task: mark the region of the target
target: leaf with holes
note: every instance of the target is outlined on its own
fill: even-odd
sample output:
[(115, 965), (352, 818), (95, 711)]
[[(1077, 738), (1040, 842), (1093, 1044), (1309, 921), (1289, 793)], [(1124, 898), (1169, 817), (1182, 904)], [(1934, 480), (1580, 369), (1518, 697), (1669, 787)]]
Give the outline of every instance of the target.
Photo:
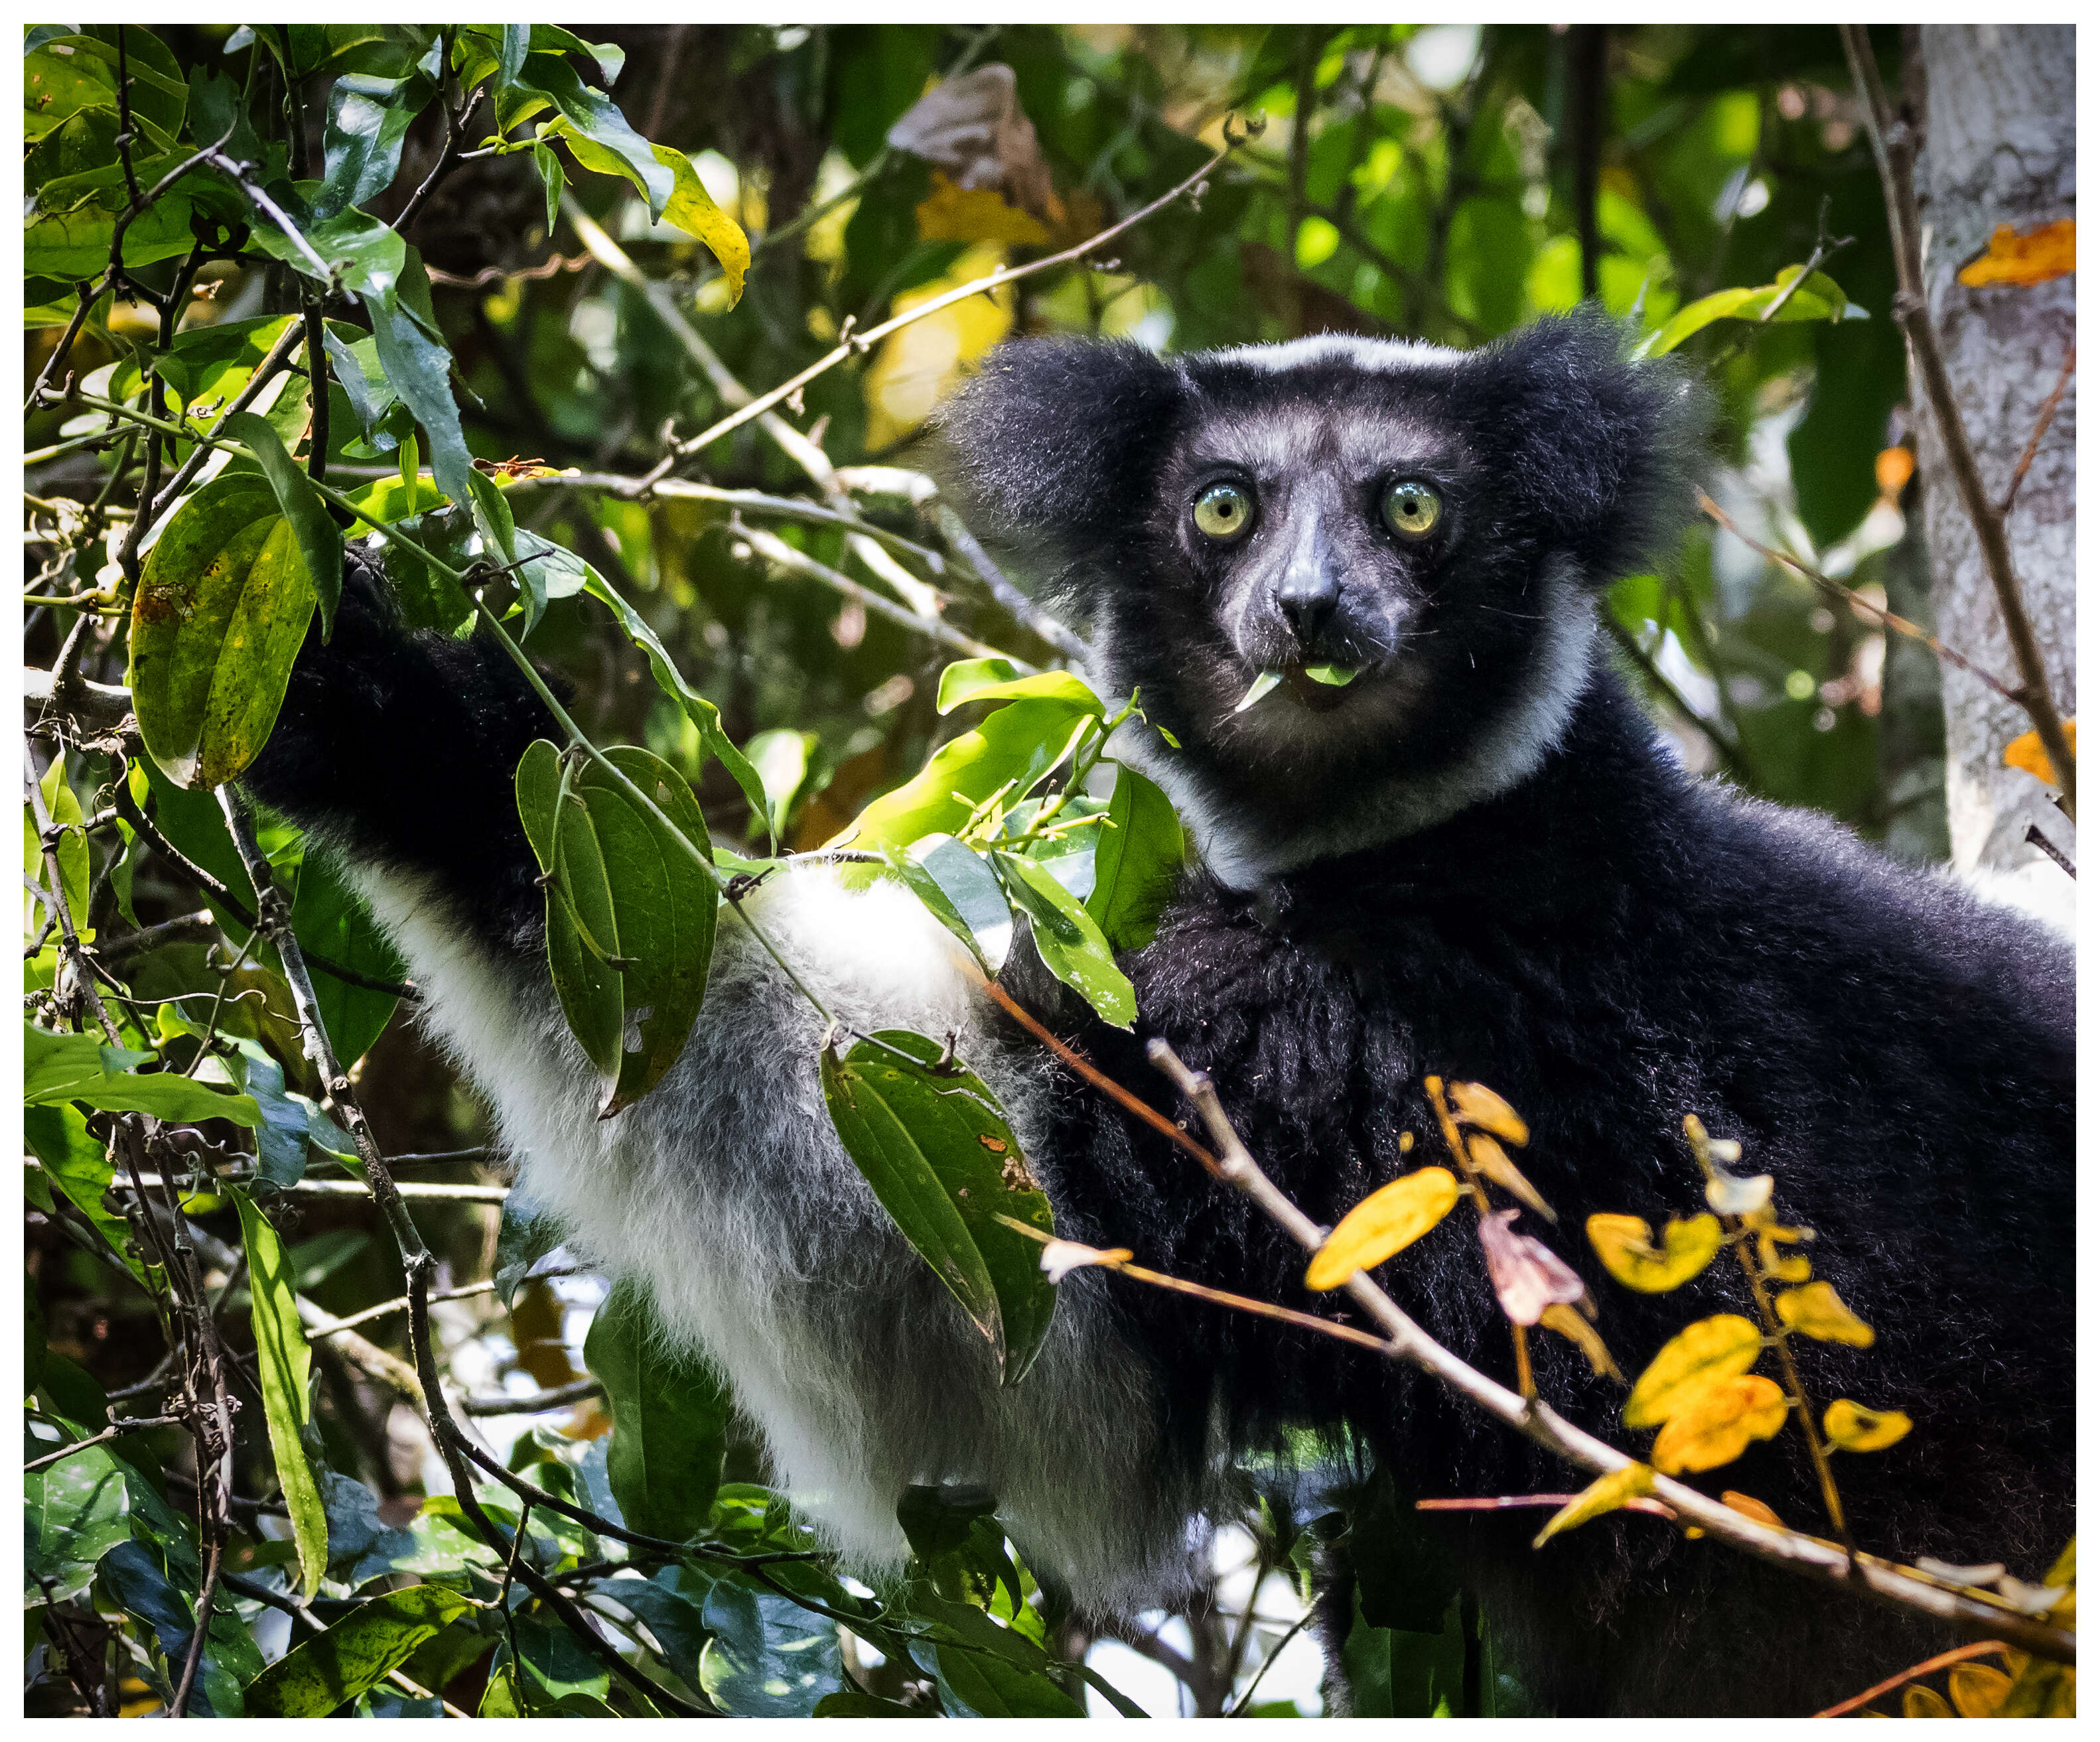
[(843, 1055), (828, 1047), (819, 1058), (825, 1098), (842, 1144), (902, 1233), (950, 1289), (994, 1347), (1005, 1385), (1017, 1384), (1035, 1356), (1054, 1311), (1057, 1292), (1039, 1268), (1041, 1244), (999, 1220), (1006, 1216), (1050, 1235), (1053, 1231), (1050, 1204), (1032, 1175), (1000, 1107), (981, 1079), (929, 1038), (904, 1030), (885, 1030), (859, 1039)]
[(273, 728), (317, 597), (296, 532), (266, 478), (229, 474), (198, 489), (177, 511), (147, 558), (132, 611), (129, 681), (144, 743), (156, 762), (179, 783), (196, 789), (211, 788), (237, 776), (254, 760)]

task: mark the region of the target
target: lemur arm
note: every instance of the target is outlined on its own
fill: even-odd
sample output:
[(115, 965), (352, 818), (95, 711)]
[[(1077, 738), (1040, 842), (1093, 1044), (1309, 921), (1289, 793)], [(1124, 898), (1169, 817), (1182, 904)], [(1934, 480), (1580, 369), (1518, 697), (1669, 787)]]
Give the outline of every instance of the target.
[(258, 797), (351, 858), (431, 877), (486, 941), (507, 950), (535, 946), (544, 901), (534, 882), (537, 870), (517, 814), (513, 778), (517, 761), (534, 738), (561, 736), (552, 716), (508, 655), (484, 633), (465, 641), (404, 626), (387, 583), (355, 545), (346, 552), (344, 587), (333, 639), (324, 646), (317, 620), (308, 633), (271, 740), (244, 779)]

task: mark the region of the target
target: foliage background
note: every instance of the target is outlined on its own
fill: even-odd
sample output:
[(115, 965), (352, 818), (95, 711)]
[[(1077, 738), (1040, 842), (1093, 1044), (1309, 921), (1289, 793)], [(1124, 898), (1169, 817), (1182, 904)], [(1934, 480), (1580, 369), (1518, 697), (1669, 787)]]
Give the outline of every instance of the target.
[[(611, 94), (642, 135), (682, 152), (755, 249), (740, 301), (706, 246), (647, 210), (618, 178), (571, 173), (568, 189), (748, 387), (765, 388), (914, 298), (1091, 233), (1198, 168), (1229, 113), (1264, 115), (1268, 128), (1192, 206), (1167, 210), (1119, 242), (1113, 268), (1060, 270), (928, 320), (815, 381), (788, 411), (836, 466), (911, 465), (923, 416), (985, 349), (1011, 332), (1100, 331), (1177, 351), (1340, 329), (1474, 345), (1593, 293), (1646, 329), (1712, 290), (1766, 284), (1824, 243), (1858, 317), (1834, 323), (1715, 324), (1688, 342), (1722, 408), (1715, 495), (1745, 529), (1924, 621), (1926, 577), (1903, 463), (1905, 376), (1881, 196), (1834, 31), (1824, 27), (677, 26), (606, 31), (628, 53)], [(819, 844), (941, 740), (934, 681), (951, 653), (824, 586), (769, 568), (719, 504), (620, 496), (544, 478), (509, 492), (518, 523), (579, 552), (640, 609), (765, 774), (790, 845)], [(1667, 573), (1625, 580), (1609, 600), (1615, 635), (1688, 761), (1776, 800), (1823, 808), (1913, 861), (1946, 853), (1937, 673), (1926, 652), (1828, 607), (1807, 584), (1700, 523)], [(523, 154), (471, 157), (443, 178), (405, 232), (432, 271), (435, 318), (458, 363), (466, 438), (477, 456), (633, 478), (726, 406), (651, 301), (592, 258)], [(1309, 1493), (1273, 1497), (1221, 1542), (1217, 1585), (1187, 1616), (1139, 1617), (1118, 1641), (1053, 1616), (1054, 1655), (1092, 1661), (1154, 1712), (1225, 1710), (1303, 1612), (1292, 1541), (1330, 1503)], [(642, 743), (692, 775), (717, 840), (747, 838), (743, 798), (602, 611), (575, 596), (554, 601), (530, 646), (574, 683), (577, 717), (597, 741)], [(443, 1537), (421, 1497), (444, 1484), (415, 1411), (330, 1341), (316, 1338), (318, 1441), (346, 1519)], [(162, 1352), (152, 1315), (47, 1214), (32, 1208), (27, 1240), (32, 1305), (76, 1419), (148, 1377)], [(586, 1379), (584, 1341), (604, 1285), (574, 1274), (439, 1307), (444, 1360), (461, 1393), (532, 1395)], [(501, 1187), (477, 1108), (398, 1014), (355, 1072), (382, 1144), (430, 1185)], [(990, 201), (963, 195), (885, 135), (939, 74), (963, 59), (1008, 64), (1040, 158)], [(294, 1196), (274, 1213), (305, 1297), (338, 1316), (395, 1296), (399, 1264), (369, 1204)], [(415, 46), (399, 29), (296, 30), (311, 161), (333, 80), (398, 71)], [(64, 446), (80, 414), (54, 408), (29, 418), (30, 492), (44, 501), (93, 501), (111, 456)], [(453, 1285), (487, 1279), (500, 1260), (497, 1206), (465, 1199), (417, 1206)], [(536, 1415), (480, 1418), (492, 1443), (525, 1459), (573, 1461), (609, 1421), (592, 1400)], [(749, 424), (681, 470), (718, 486), (807, 495), (809, 477)], [(281, 268), (211, 265), (181, 318), (185, 331), (291, 307)], [(179, 69), (222, 73), (284, 109), (261, 49), (219, 29), (154, 29)], [(100, 537), (31, 549), (33, 593), (66, 597), (107, 583), (114, 547)], [(130, 914), (148, 926), (198, 906), (179, 870), (144, 851), (126, 857)], [(153, 324), (139, 305), (104, 301), (69, 364), (82, 374), (123, 358)], [(1317, 1652), (1298, 1634), (1254, 1699), (1254, 1710), (1317, 1710)], [(439, 159), (443, 130), (430, 111), (408, 128), (399, 176), (364, 209), (391, 218)], [(960, 585), (945, 614), (965, 631), (1038, 660), (1052, 650)], [(329, 478), (390, 472), (334, 389)], [(420, 1665), (423, 1683), (474, 1708), (494, 1640)], [(121, 1440), (179, 1509), (186, 1437), (160, 1428)], [(836, 531), (768, 524), (790, 546), (886, 591)], [(1458, 1694), (1429, 1666), (1411, 1691), (1388, 1677), (1386, 1710), (1483, 1700), (1477, 1661)], [(40, 367), (72, 287), (33, 279), (27, 364)], [(70, 607), (38, 606), (25, 628), (28, 663), (48, 667), (76, 622)], [(113, 833), (93, 843), (96, 923), (120, 930)], [(85, 675), (121, 679), (121, 618), (91, 629)], [(30, 1710), (73, 1710), (74, 1691), (32, 1650)], [(241, 1243), (232, 1208), (205, 1197), (189, 1207), (229, 1256)], [(156, 957), (166, 986), (186, 987), (204, 970), (196, 942)], [(271, 1482), (255, 1412), (240, 1492), (267, 1498)], [(126, 1710), (154, 1706), (150, 1638), (123, 1682)], [(871, 513), (930, 538), (905, 500), (870, 496)], [(778, 1653), (794, 1621), (767, 1612), (756, 1651)], [(840, 1682), (832, 1667), (795, 1685), (802, 1710)], [(90, 815), (98, 773), (77, 756), (68, 774)], [(729, 1475), (761, 1480), (751, 1448), (732, 1437)], [(398, 1315), (362, 1327), (380, 1347), (404, 1350)], [(615, 1697), (583, 1662), (568, 1692)], [(863, 1685), (896, 1696), (896, 1673), (864, 1665)], [(245, 1603), (241, 1623), (266, 1630), (282, 1620)], [(1433, 1633), (1423, 1665), (1459, 1645)]]

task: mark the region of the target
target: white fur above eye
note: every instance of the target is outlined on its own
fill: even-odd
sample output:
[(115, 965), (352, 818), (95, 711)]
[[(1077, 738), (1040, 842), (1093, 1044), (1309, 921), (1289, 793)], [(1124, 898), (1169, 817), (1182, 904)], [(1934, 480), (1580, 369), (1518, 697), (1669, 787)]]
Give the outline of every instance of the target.
[[(668, 1333), (716, 1363), (765, 1441), (779, 1481), (827, 1541), (869, 1575), (896, 1570), (907, 1551), (894, 1509), (907, 1485), (955, 1480), (990, 1488), (1020, 1541), (1087, 1607), (1124, 1613), (1170, 1599), (1189, 1577), (1186, 1522), (1203, 1498), (1160, 1481), (1157, 1399), (1145, 1366), (1113, 1329), (1099, 1272), (1065, 1281), (1049, 1339), (1023, 1384), (1002, 1390), (989, 1346), (924, 1261), (905, 1243), (836, 1140), (816, 1070), (823, 1024), (730, 913), (722, 915), (704, 1008), (687, 1051), (656, 1090), (611, 1121), (594, 1117), (598, 1089), (554, 1000), (541, 964), (501, 963), (474, 945), (430, 881), (365, 864), (356, 880), (425, 993), (421, 1019), (487, 1098), (528, 1202), (562, 1222), (572, 1250), (651, 1286)], [(774, 876), (745, 906), (843, 1024), (947, 1035), (999, 1097), (1030, 1160), (1055, 1193), (1055, 1159), (1044, 1155), (1046, 1055), (1000, 1044), (990, 1030), (974, 966), (914, 896), (893, 882), (849, 893), (830, 869), (810, 867)]]

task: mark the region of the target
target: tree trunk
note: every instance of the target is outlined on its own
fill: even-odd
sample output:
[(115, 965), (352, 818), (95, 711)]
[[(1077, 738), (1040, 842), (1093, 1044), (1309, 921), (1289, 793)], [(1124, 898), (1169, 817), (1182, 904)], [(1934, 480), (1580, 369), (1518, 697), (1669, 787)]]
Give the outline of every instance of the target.
[[(2002, 223), (2022, 231), (2075, 214), (2075, 31), (2070, 25), (1925, 25), (1907, 45), (1906, 94), (1924, 131), (1916, 179), (1925, 239), (1924, 273), (1930, 311), (1987, 488), (2001, 498), (2075, 342), (2075, 277), (2063, 276), (2036, 286), (1964, 287), (1956, 276)], [(2054, 791), (2003, 763), (2005, 746), (2030, 728), (2023, 712), (1957, 668), (1943, 668), (1949, 830), (1955, 869), (2004, 875), (2023, 903), (2067, 916), (2075, 884), (2024, 838), (2033, 824), (2069, 850), (2072, 831), (2050, 802)], [(2067, 720), (2075, 711), (2075, 383), (2067, 391), (2022, 486), (2006, 531), (2057, 705)], [(1914, 410), (1937, 631), (1946, 642), (2014, 685), (2018, 676), (1974, 531), (1962, 509), (1929, 405), (1914, 385)]]

